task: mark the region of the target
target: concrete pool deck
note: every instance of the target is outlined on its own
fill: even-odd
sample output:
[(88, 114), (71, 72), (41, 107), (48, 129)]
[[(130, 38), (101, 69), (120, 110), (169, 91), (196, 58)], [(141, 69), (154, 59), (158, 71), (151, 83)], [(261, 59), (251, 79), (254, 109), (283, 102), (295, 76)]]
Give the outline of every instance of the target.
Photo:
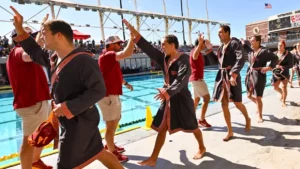
[[(156, 167), (143, 167), (138, 165), (137, 162), (145, 159), (150, 156), (156, 138), (156, 134), (153, 130), (147, 131), (141, 128), (116, 136), (116, 143), (125, 147), (127, 151), (123, 154), (128, 156), (130, 160), (122, 165), (128, 169), (148, 168), (163, 169), (194, 169), (198, 168), (209, 169), (253, 169), (257, 168), (264, 169), (300, 169), (300, 105), (296, 103), (300, 101), (300, 88), (295, 84), (295, 88), (288, 88), (287, 108), (282, 108), (276, 92), (271, 88), (265, 89), (265, 95), (263, 99), (264, 105), (264, 115), (265, 123), (256, 123), (256, 113), (254, 104), (244, 97), (243, 99), (252, 120), (252, 129), (249, 133), (244, 132), (244, 119), (241, 113), (231, 104), (231, 112), (232, 124), (235, 137), (228, 142), (221, 141), (226, 135), (226, 127), (221, 108), (220, 103), (212, 104), (208, 109), (207, 116), (207, 121), (214, 126), (210, 129), (205, 129), (201, 128), (204, 138), (205, 145), (207, 150), (205, 157), (199, 160), (193, 160), (193, 156), (197, 149), (197, 144), (192, 134), (180, 132), (172, 135), (167, 135), (165, 144), (161, 151)], [(57, 154), (43, 158), (45, 163), (55, 166), (57, 158)], [(100, 169), (105, 168), (100, 162), (96, 161), (85, 168), (88, 169)], [(21, 168), (20, 166), (11, 167), (11, 169)], [(197, 115), (200, 115), (198, 110)]]

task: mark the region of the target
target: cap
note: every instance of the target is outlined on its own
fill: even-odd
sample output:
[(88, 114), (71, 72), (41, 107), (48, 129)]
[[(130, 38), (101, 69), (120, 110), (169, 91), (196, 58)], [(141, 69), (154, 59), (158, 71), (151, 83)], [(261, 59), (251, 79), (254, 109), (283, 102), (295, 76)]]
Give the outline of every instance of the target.
[[(28, 27), (24, 27), (24, 30), (32, 36), (35, 37), (39, 31), (33, 32), (31, 28)], [(11, 32), (11, 36), (12, 38), (18, 35), (17, 34), (17, 33), (15, 29)]]
[(105, 44), (107, 45), (108, 44), (112, 44), (120, 42), (123, 43), (125, 42), (122, 40), (117, 36), (110, 36), (106, 39)]

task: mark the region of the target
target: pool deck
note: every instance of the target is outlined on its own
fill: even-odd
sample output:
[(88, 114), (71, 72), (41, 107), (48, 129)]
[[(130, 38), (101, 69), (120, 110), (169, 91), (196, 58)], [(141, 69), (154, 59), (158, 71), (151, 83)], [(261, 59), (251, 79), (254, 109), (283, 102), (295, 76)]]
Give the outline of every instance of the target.
[[(151, 154), (154, 144), (156, 138), (156, 134), (153, 130), (147, 131), (141, 128), (127, 133), (116, 136), (116, 143), (125, 147), (127, 152), (123, 153), (131, 160), (123, 164), (125, 168), (130, 169), (146, 168), (163, 169), (194, 169), (198, 168), (207, 169), (253, 169), (257, 168), (262, 169), (300, 169), (300, 105), (295, 103), (300, 102), (300, 87), (294, 84), (295, 88), (288, 88), (287, 108), (282, 108), (278, 96), (272, 88), (266, 89), (263, 100), (264, 104), (264, 116), (265, 122), (260, 124), (256, 122), (256, 113), (254, 104), (244, 97), (244, 101), (252, 121), (252, 129), (249, 133), (244, 132), (244, 119), (241, 113), (231, 104), (231, 114), (233, 130), (236, 137), (228, 142), (221, 141), (226, 134), (226, 125), (221, 110), (220, 102), (209, 107), (207, 121), (214, 126), (210, 129), (202, 129), (205, 144), (207, 151), (205, 157), (199, 160), (193, 160), (193, 156), (197, 149), (197, 145), (192, 133), (188, 134), (181, 132), (171, 135), (167, 135), (166, 141), (159, 156), (156, 167), (141, 167), (136, 162), (146, 159)], [(57, 157), (57, 154), (43, 158), (45, 163), (55, 166)], [(85, 168), (88, 169), (100, 169), (105, 168), (100, 162), (96, 161)], [(20, 166), (15, 166), (10, 169), (20, 168)], [(198, 110), (197, 115), (200, 115)]]

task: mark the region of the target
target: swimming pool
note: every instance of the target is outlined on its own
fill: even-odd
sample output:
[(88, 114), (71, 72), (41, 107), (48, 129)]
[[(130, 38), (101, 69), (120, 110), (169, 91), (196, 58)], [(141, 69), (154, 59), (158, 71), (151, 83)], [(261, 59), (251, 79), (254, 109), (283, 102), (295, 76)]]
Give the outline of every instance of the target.
[[(152, 115), (155, 115), (158, 108), (160, 104), (160, 102), (153, 99), (154, 95), (158, 93), (156, 89), (162, 87), (163, 83), (163, 76), (158, 74), (154, 74), (150, 75), (144, 75), (140, 76), (124, 77), (134, 88), (133, 92), (123, 87), (123, 96), (121, 96), (122, 104), (122, 118), (120, 122), (121, 128), (126, 128), (122, 126), (137, 125), (142, 125), (141, 121), (145, 118), (146, 108), (149, 105), (152, 111)], [(1, 157), (9, 155), (18, 152), (22, 142), (22, 125), (21, 120), (15, 112), (12, 105), (13, 99), (13, 95), (11, 92), (8, 92), (0, 94), (0, 160), (0, 167), (9, 163), (19, 160), (18, 158), (14, 158), (9, 160), (1, 160)], [(215, 77), (217, 72), (217, 68), (206, 68), (205, 71), (205, 80), (208, 86), (211, 95), (213, 90)], [(244, 79), (246, 72), (247, 64), (241, 71), (243, 90), (245, 93)], [(99, 128), (102, 129), (106, 126), (104, 122), (101, 118)], [(267, 73), (268, 79), (267, 85), (270, 86), (271, 73)], [(48, 152), (52, 149), (48, 149), (43, 152)], [(141, 123), (132, 124), (133, 121)], [(191, 84), (189, 84), (190, 90), (191, 88)]]

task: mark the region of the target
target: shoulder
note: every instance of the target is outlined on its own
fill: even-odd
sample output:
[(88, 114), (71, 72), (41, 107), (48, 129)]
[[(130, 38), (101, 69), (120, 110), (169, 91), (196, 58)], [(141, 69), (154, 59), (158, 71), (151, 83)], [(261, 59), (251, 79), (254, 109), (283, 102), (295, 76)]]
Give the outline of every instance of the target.
[(107, 59), (111, 58), (115, 58), (117, 54), (115, 51), (105, 51), (104, 53), (99, 56), (99, 59), (103, 60), (104, 58), (104, 60)]
[(262, 54), (264, 52), (271, 52), (268, 48), (262, 47), (261, 46), (261, 50)]
[(97, 64), (97, 60), (95, 58), (94, 60), (93, 53), (88, 52), (84, 53), (80, 53), (82, 52), (76, 54), (79, 54), (74, 58), (74, 62), (75, 60), (77, 64), (78, 62), (80, 65), (84, 65), (87, 64), (91, 65), (95, 63)]
[(192, 57), (194, 53), (195, 49), (194, 47), (190, 52), (190, 57)]
[(22, 47), (14, 47), (12, 51), (16, 52), (14, 53), (17, 54), (22, 54), (24, 51)]
[(106, 51), (103, 55), (103, 56), (107, 56), (116, 55), (116, 52), (114, 51)]
[(21, 58), (24, 51), (22, 47), (13, 47), (15, 48), (11, 49), (9, 56), (11, 59), (15, 58), (19, 58), (20, 57)]
[(295, 55), (294, 54), (293, 52), (287, 51), (287, 54), (291, 56)]
[(237, 45), (242, 45), (241, 41), (238, 39), (234, 37), (232, 37), (230, 43), (232, 46)]
[(185, 53), (182, 53), (179, 58), (178, 60), (180, 60), (180, 63), (189, 63), (190, 57), (190, 56)]

